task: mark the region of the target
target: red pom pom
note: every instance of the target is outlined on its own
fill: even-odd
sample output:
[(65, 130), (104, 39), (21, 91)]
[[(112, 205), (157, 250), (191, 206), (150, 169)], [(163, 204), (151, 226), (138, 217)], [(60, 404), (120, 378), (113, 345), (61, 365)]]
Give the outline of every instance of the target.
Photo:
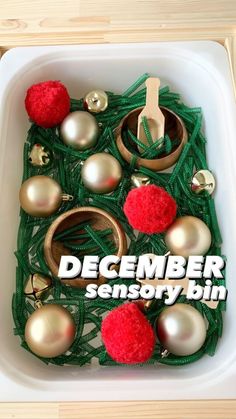
[(46, 81), (33, 85), (28, 89), (27, 94), (25, 100), (25, 106), (30, 119), (34, 121), (38, 125), (42, 127), (47, 128), (55, 126), (61, 123), (68, 114), (70, 110), (70, 98), (66, 88), (63, 84), (58, 81)]
[(166, 230), (168, 226), (172, 223), (176, 215), (177, 207), (175, 200), (162, 188), (155, 185), (149, 185), (143, 186), (134, 189), (129, 192), (126, 199), (123, 210), (131, 226), (135, 229), (147, 234), (160, 233)]
[(155, 337), (153, 329), (145, 316), (140, 310), (135, 303), (127, 303), (118, 307), (110, 312), (103, 321), (101, 329), (102, 338), (108, 354), (118, 363), (133, 364), (145, 362), (151, 357), (154, 349), (155, 341)]

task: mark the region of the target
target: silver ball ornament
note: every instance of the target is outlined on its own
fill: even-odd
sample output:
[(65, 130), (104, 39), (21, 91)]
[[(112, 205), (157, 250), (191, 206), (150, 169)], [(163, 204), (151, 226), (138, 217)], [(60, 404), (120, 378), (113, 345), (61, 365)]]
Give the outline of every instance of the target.
[(94, 116), (89, 113), (85, 111), (76, 111), (69, 114), (63, 121), (60, 128), (60, 131), (63, 142), (67, 145), (77, 150), (81, 151), (86, 150), (92, 147), (97, 143), (99, 132), (99, 127), (97, 122)]
[(87, 111), (94, 113), (98, 113), (102, 112), (106, 110), (108, 106), (108, 97), (105, 91), (104, 91), (100, 89), (96, 89), (87, 93), (84, 98), (84, 106)]
[(82, 167), (81, 174), (82, 180), (85, 186), (91, 191), (95, 193), (102, 194), (109, 193), (116, 189), (121, 179), (122, 175), (122, 169), (120, 163), (111, 155), (107, 153), (103, 152), (104, 153), (98, 153), (91, 156), (85, 161)]
[(185, 356), (193, 354), (201, 348), (206, 338), (206, 325), (203, 316), (193, 307), (187, 304), (180, 303), (164, 309), (157, 320), (156, 328), (158, 338), (162, 346), (170, 353), (179, 356)]
[(211, 233), (207, 225), (200, 219), (196, 217), (192, 216), (184, 216), (176, 219), (171, 225), (168, 229), (165, 235), (165, 242), (168, 248), (172, 254), (182, 256), (186, 258), (192, 255), (205, 255), (209, 249), (211, 244)]

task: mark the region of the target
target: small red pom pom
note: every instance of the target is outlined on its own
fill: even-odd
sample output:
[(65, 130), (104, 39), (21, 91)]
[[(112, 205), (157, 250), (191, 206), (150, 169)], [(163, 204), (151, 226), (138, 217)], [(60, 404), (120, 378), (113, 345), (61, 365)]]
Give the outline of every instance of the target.
[(116, 308), (109, 313), (103, 321), (101, 329), (102, 338), (108, 354), (110, 355), (112, 359), (119, 363), (130, 364), (142, 363), (148, 360), (152, 355), (155, 343), (155, 337), (153, 329), (145, 316), (140, 310), (135, 303), (126, 303)]
[(58, 81), (46, 81), (33, 85), (28, 89), (25, 100), (25, 104), (26, 110), (31, 120), (41, 127), (48, 128), (55, 126), (61, 123), (68, 114), (70, 110), (70, 98), (66, 88), (63, 84)]
[(172, 223), (176, 215), (177, 207), (175, 200), (162, 188), (155, 185), (148, 185), (136, 188), (130, 191), (127, 196), (123, 209), (126, 216), (131, 226), (135, 229), (147, 234), (160, 233), (166, 230), (168, 226)]

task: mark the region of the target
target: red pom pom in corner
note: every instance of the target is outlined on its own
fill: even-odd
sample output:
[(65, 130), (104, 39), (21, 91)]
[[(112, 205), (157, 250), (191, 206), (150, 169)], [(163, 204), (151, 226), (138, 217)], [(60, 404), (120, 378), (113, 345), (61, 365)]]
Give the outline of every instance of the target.
[(145, 185), (131, 190), (128, 194), (123, 209), (125, 214), (131, 226), (143, 233), (149, 234), (160, 233), (164, 232), (174, 220), (177, 210), (177, 205), (174, 199), (162, 188), (155, 185)]
[(101, 329), (102, 339), (108, 353), (112, 359), (119, 363), (132, 364), (142, 363), (148, 360), (152, 355), (155, 343), (155, 337), (154, 332), (150, 324), (144, 314), (143, 314), (135, 303), (126, 303), (116, 308), (109, 313), (103, 321)]
[(66, 88), (63, 84), (58, 81), (47, 81), (32, 85), (28, 90), (25, 99), (25, 104), (26, 110), (31, 120), (41, 127), (48, 128), (55, 126), (61, 123), (70, 111), (70, 98), (68, 92)]

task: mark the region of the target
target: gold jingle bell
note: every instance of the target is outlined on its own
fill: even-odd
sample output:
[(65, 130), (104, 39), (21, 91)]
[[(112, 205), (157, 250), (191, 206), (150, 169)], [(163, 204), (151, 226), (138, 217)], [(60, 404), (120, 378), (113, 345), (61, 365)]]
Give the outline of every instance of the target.
[(51, 153), (47, 150), (46, 150), (44, 146), (38, 143), (37, 143), (35, 144), (34, 144), (29, 154), (29, 161), (33, 166), (40, 167), (48, 165), (50, 163)]
[(106, 110), (108, 106), (108, 97), (105, 91), (104, 91), (100, 89), (96, 89), (87, 93), (84, 98), (84, 108), (90, 112), (94, 113), (98, 113), (102, 112)]
[(216, 183), (213, 174), (208, 170), (198, 170), (194, 175), (191, 182), (191, 189), (195, 194), (199, 194), (205, 191), (206, 192), (210, 195), (214, 192)]
[(55, 180), (48, 176), (39, 175), (37, 176), (33, 176), (24, 181), (20, 189), (19, 197), (21, 206), (25, 212), (32, 216), (39, 217), (46, 217), (52, 214), (57, 211), (63, 201), (73, 200), (72, 196), (67, 194), (63, 194), (60, 186)]
[(145, 186), (150, 184), (150, 178), (146, 175), (140, 172), (136, 172), (132, 174), (131, 178), (131, 182), (132, 186), (136, 188), (136, 187)]
[(29, 297), (29, 298), (38, 300), (46, 296), (46, 295), (51, 288), (52, 284), (52, 279), (50, 278), (37, 273), (30, 275), (25, 285), (24, 292), (25, 296)]

